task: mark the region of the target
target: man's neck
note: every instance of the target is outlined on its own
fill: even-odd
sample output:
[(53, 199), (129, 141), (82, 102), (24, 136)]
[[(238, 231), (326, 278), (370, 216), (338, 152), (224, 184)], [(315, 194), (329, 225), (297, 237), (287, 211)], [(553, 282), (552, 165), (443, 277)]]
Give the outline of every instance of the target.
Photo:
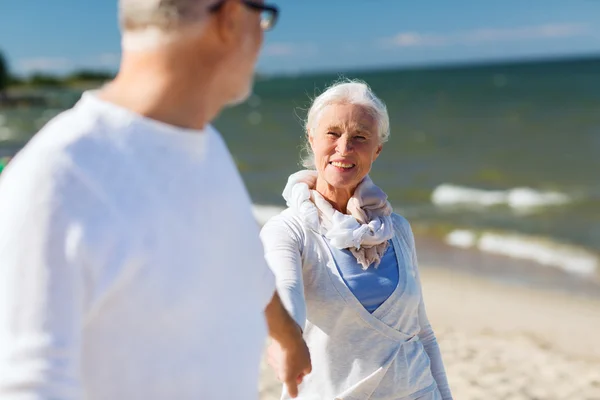
[[(143, 116), (171, 125), (183, 128), (201, 130), (216, 117), (224, 104), (216, 93), (215, 84), (210, 79), (212, 75), (208, 70), (196, 71), (192, 77), (189, 72), (181, 68), (172, 68), (173, 64), (165, 65), (156, 62), (156, 57), (137, 55), (128, 59), (124, 59), (121, 69), (117, 77), (100, 92), (100, 98), (123, 107)], [(198, 90), (190, 90), (190, 87), (203, 88)]]

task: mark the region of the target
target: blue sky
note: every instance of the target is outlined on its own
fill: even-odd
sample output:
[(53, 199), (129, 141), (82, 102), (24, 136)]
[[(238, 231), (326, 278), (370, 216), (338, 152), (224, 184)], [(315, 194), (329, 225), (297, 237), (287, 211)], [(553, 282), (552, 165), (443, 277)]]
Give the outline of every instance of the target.
[[(371, 68), (540, 57), (600, 54), (600, 0), (278, 0), (274, 0), (281, 9), (281, 17), (275, 30), (267, 33), (265, 46), (259, 62), (259, 71), (270, 73), (298, 73), (319, 70), (343, 71), (360, 68)], [(9, 60), (11, 69), (19, 75), (37, 71), (64, 73), (76, 68), (116, 68), (119, 60), (119, 35), (116, 18), (117, 0), (49, 0), (2, 1), (0, 8), (0, 46)]]

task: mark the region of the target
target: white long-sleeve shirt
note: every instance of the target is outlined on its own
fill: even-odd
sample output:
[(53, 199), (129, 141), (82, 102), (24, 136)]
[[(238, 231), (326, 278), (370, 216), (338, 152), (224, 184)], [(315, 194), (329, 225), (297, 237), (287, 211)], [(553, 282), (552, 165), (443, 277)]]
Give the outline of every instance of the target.
[(313, 227), (296, 211), (290, 208), (266, 223), (261, 233), (268, 263), (276, 276), (278, 292), (286, 308), (302, 328), (311, 353), (313, 372), (306, 377), (300, 388), (300, 399), (387, 400), (441, 399), (448, 400), (452, 398), (436, 338), (427, 317), (422, 295), (413, 236), (408, 222), (401, 216), (393, 214), (395, 233), (393, 242), (403, 285), (398, 287), (372, 314), (367, 311), (344, 283), (329, 249), (318, 227)]
[(220, 134), (209, 126), (203, 131), (186, 130), (152, 121), (101, 100), (88, 92), (76, 106), (53, 120), (16, 156), (0, 177), (0, 399), (115, 399), (257, 399), (260, 359), (267, 333), (263, 310), (274, 293), (275, 279), (265, 263), (258, 227), (252, 215), (249, 198)]

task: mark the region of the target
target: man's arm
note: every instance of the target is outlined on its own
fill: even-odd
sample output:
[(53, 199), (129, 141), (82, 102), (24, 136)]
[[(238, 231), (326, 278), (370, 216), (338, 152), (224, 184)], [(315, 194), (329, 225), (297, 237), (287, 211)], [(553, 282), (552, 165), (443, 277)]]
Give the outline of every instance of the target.
[(60, 184), (51, 182), (45, 174), (30, 166), (15, 165), (0, 182), (0, 399), (70, 399), (81, 398), (81, 387), (79, 369), (82, 318), (84, 306), (84, 295), (82, 271), (76, 261), (78, 240), (81, 236), (81, 226), (68, 216), (72, 208), (61, 200), (64, 180)]
[(309, 351), (303, 339), (301, 329), (284, 308), (276, 291), (271, 301), (266, 308), (265, 313), (270, 336), (273, 342), (270, 348), (270, 363), (277, 370), (279, 380), (284, 382), (291, 397), (294, 398), (298, 395), (298, 386), (302, 381), (303, 377), (311, 372), (311, 363)]

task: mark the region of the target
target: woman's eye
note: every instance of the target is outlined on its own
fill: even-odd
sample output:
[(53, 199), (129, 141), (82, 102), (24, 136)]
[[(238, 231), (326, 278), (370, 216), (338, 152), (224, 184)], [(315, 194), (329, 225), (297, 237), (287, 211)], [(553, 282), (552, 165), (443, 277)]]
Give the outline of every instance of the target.
[(330, 136), (333, 136), (338, 137), (339, 135), (338, 133), (330, 131), (331, 132), (326, 133)]
[(358, 135), (360, 136), (355, 136), (355, 138), (361, 141), (363, 141), (367, 139), (365, 138), (367, 137), (363, 136)]

